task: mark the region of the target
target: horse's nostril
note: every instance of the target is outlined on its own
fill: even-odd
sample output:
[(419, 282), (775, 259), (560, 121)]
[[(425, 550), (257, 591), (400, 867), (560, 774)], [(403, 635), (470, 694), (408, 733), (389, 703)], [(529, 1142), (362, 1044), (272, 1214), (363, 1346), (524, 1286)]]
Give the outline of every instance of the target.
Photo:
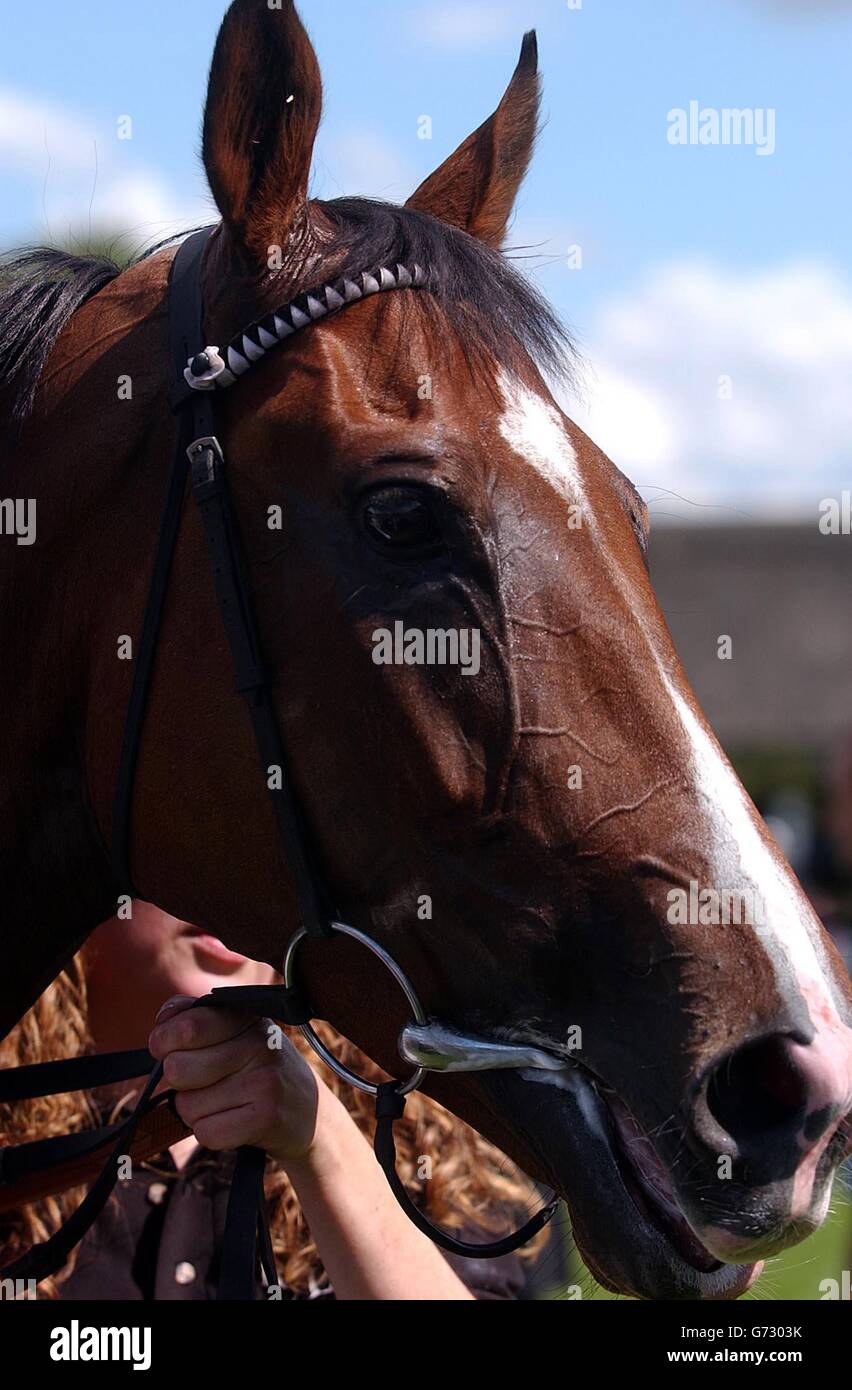
[(808, 1108), (809, 1084), (807, 1073), (799, 1063), (795, 1050), (801, 1046), (785, 1035), (776, 1035), (741, 1049), (717, 1068), (708, 1085), (707, 1104), (711, 1113), (727, 1134), (743, 1149), (774, 1134), (788, 1134), (801, 1128)]
[(818, 1028), (809, 1043), (794, 1034), (778, 1033), (743, 1046), (707, 1070), (685, 1122), (685, 1136), (704, 1160), (716, 1161), (724, 1157), (733, 1159), (736, 1171), (723, 1174), (753, 1187), (797, 1180), (795, 1200), (803, 1211), (814, 1190), (816, 1166), (827, 1145), (842, 1138), (841, 1122), (849, 1110), (852, 1093), (852, 1060), (845, 1034)]

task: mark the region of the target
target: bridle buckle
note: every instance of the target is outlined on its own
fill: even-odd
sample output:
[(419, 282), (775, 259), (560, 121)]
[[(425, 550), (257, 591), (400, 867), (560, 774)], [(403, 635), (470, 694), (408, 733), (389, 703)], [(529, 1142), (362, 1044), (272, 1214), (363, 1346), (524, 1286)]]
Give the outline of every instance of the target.
[(207, 436), (195, 440), (186, 451), (191, 467), (193, 488), (196, 488), (215, 483), (220, 469), (224, 468), (225, 461), (222, 448), (216, 436)]

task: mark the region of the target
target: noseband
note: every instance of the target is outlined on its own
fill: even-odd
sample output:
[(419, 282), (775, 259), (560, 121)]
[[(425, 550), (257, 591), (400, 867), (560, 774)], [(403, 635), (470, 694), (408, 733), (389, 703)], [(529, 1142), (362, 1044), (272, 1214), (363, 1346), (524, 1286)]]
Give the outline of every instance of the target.
[[(132, 798), (147, 702), (186, 489), (187, 470), (204, 531), (216, 597), (231, 656), (237, 692), (245, 698), (254, 731), (261, 773), (269, 790), (283, 854), (293, 880), (302, 925), (290, 942), (283, 967), (284, 986), (219, 988), (192, 1007), (232, 1008), (300, 1028), (311, 1047), (341, 1079), (376, 1097), (375, 1154), (409, 1220), (443, 1249), (470, 1258), (497, 1258), (527, 1244), (551, 1218), (559, 1202), (555, 1196), (519, 1230), (501, 1240), (473, 1246), (435, 1227), (413, 1202), (397, 1173), (393, 1123), (403, 1115), (406, 1096), (420, 1087), (428, 1071), (475, 1071), (496, 1067), (562, 1067), (565, 1063), (537, 1050), (465, 1038), (430, 1024), (410, 981), (386, 950), (366, 934), (337, 918), (293, 790), (244, 567), (222, 446), (216, 436), (213, 404), (216, 392), (233, 386), (266, 354), (315, 322), (377, 293), (428, 288), (429, 276), (420, 266), (387, 268), (310, 291), (252, 325), (223, 350), (203, 344), (202, 259), (212, 228), (186, 238), (175, 257), (170, 282), (170, 334), (174, 378), (170, 401), (179, 421), (179, 436), (163, 514), (134, 669), (118, 769), (112, 843), (117, 882), (134, 897), (130, 864)], [(297, 986), (295, 968), (298, 951), (308, 937), (333, 939), (342, 935), (355, 939), (383, 963), (407, 998), (413, 1018), (402, 1034), (401, 1054), (415, 1068), (409, 1078), (375, 1085), (349, 1070), (328, 1050), (311, 1025), (315, 1014)], [(269, 1284), (277, 1282), (263, 1194), (265, 1154), (248, 1146), (239, 1150), (227, 1212), (219, 1300), (252, 1297), (258, 1253)], [(163, 1069), (155, 1066), (132, 1116), (117, 1129), (114, 1151), (82, 1204), (61, 1230), (5, 1269), (3, 1276), (44, 1278), (60, 1269), (102, 1210), (117, 1179), (118, 1166), (142, 1118), (175, 1093), (155, 1097)], [(70, 1090), (140, 1074), (144, 1052), (17, 1069), (0, 1077), (0, 1102), (51, 1093), (44, 1085)], [(0, 1152), (0, 1184), (26, 1170), (13, 1149)], [(88, 1136), (67, 1136), (60, 1157), (82, 1152)], [(38, 1144), (26, 1146), (29, 1167), (38, 1162)]]

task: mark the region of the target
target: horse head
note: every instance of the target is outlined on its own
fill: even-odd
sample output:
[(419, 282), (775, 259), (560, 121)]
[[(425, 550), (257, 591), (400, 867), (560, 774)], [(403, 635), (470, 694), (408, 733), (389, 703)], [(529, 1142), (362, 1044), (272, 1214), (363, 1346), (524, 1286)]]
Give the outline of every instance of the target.
[[(433, 1078), (431, 1092), (566, 1198), (585, 1259), (605, 1285), (643, 1297), (734, 1297), (752, 1281), (755, 1264), (814, 1230), (826, 1214), (833, 1174), (847, 1147), (852, 1075), (849, 980), (813, 910), (710, 730), (678, 660), (649, 578), (647, 510), (630, 482), (561, 410), (546, 381), (566, 347), (551, 313), (500, 251), (537, 134), (540, 90), (534, 35), (496, 112), (414, 194), (406, 206), (311, 199), (307, 187), (322, 98), (317, 59), (292, 3), (236, 0), (223, 23), (212, 67), (204, 128), (204, 164), (221, 217), (203, 268), (208, 341), (219, 344), (306, 287), (422, 266), (427, 286), (362, 297), (270, 354), (217, 402), (245, 553), (294, 785), (314, 847), (341, 916), (380, 942), (404, 967), (434, 1020), (484, 1038), (542, 1048), (558, 1067)], [(119, 738), (131, 673), (116, 657), (116, 636), (138, 630), (172, 425), (165, 411), (168, 250), (125, 272), (77, 312), (53, 352), (25, 438), (30, 456), (47, 456), (62, 407), (65, 466), (75, 474), (64, 508), (44, 508), (44, 534), (70, 546), (79, 591), (90, 587), (88, 615), (56, 637), (69, 648), (90, 851), (106, 886)], [(278, 966), (298, 920), (243, 710), (234, 691), (197, 518), (187, 513), (181, 531), (133, 802), (133, 873), (144, 897)], [(395, 1075), (404, 1010), (368, 955), (348, 941), (306, 947), (303, 978), (318, 1011)], [(136, 383), (132, 403), (116, 401), (114, 381), (128, 373)]]

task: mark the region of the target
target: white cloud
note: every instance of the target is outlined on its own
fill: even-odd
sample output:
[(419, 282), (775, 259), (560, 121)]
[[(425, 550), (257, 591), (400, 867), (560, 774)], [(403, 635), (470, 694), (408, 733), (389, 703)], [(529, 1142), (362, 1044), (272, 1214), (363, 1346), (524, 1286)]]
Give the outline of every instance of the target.
[(523, 26), (529, 27), (523, 15), (519, 18), (517, 9), (504, 4), (486, 3), (482, 0), (468, 0), (468, 3), (422, 5), (418, 7), (418, 14), (412, 20), (415, 36), (433, 46), (454, 51), (477, 49), (510, 35), (518, 35)]
[(136, 161), (132, 141), (117, 141), (115, 128), (100, 129), (60, 107), (12, 89), (0, 88), (0, 173), (20, 180), (24, 190), (17, 202), (18, 215), (27, 235), (35, 225), (41, 235), (62, 237), (89, 225), (127, 232), (143, 243), (166, 235), (208, 218), (209, 206), (201, 196), (189, 199), (178, 196), (157, 173)]
[[(314, 183), (314, 195), (332, 197), (358, 195), (380, 197), (392, 201), (405, 201), (420, 181), (416, 176), (411, 165), (394, 144), (378, 131), (368, 126), (350, 128), (343, 134), (325, 142)], [(412, 140), (416, 132), (412, 126)]]
[[(568, 409), (574, 418), (662, 509), (691, 517), (695, 508), (666, 499), (663, 488), (686, 495), (692, 503), (738, 505), (759, 520), (769, 511), (785, 513), (840, 492), (852, 479), (852, 285), (826, 265), (801, 261), (753, 273), (737, 273), (706, 263), (674, 263), (655, 270), (627, 296), (603, 306), (583, 344), (591, 364), (585, 401)], [(730, 378), (731, 399), (724, 399), (724, 378)]]
[[(200, 201), (193, 207), (176, 199), (171, 189), (156, 174), (144, 173), (108, 179), (96, 194), (93, 210), (94, 223), (126, 233), (131, 243), (162, 240), (188, 227), (218, 220), (218, 213)], [(80, 225), (79, 210), (67, 209), (67, 216), (72, 225)]]
[(94, 151), (96, 136), (94, 129), (56, 106), (36, 101), (21, 93), (7, 89), (0, 89), (0, 164), (10, 171), (27, 174), (37, 170), (44, 176), (49, 165), (55, 162), (63, 169), (76, 172), (91, 171), (94, 165)]

